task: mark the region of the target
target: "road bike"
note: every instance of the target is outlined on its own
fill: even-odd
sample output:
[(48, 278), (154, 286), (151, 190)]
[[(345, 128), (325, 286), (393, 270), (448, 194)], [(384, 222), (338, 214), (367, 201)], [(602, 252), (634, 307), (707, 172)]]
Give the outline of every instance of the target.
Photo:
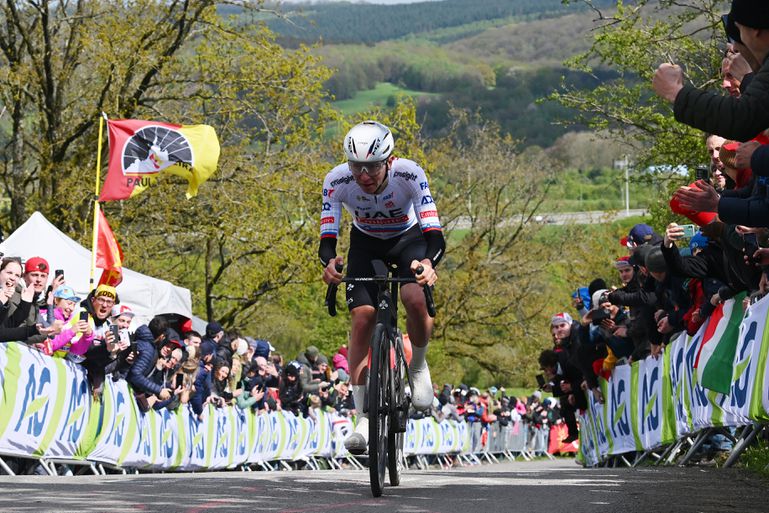
[[(405, 385), (408, 369), (401, 332), (397, 327), (397, 309), (399, 286), (405, 283), (416, 283), (415, 278), (397, 278), (397, 266), (388, 266), (381, 260), (373, 260), (374, 277), (343, 277), (342, 283), (374, 283), (378, 286), (376, 323), (370, 342), (365, 405), (363, 409), (369, 420), (369, 438), (368, 442), (369, 474), (372, 493), (376, 498), (382, 495), (386, 469), (389, 475), (390, 486), (399, 486), (403, 461), (403, 444), (408, 418), (410, 399), (406, 394)], [(329, 285), (326, 296), (326, 305), (330, 316), (336, 316), (336, 285)], [(435, 310), (431, 287), (425, 285), (424, 290), (428, 314), (434, 318)], [(419, 266), (416, 275), (423, 273), (423, 268)]]

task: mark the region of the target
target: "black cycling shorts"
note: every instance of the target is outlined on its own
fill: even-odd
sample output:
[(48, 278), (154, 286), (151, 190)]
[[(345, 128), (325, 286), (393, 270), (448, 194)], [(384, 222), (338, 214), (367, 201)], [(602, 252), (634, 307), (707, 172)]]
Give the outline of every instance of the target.
[[(415, 277), (410, 268), (410, 263), (414, 260), (420, 261), (425, 258), (427, 245), (419, 225), (415, 225), (402, 235), (389, 239), (380, 239), (367, 235), (355, 227), (351, 228), (350, 246), (347, 258), (347, 267), (346, 276), (351, 277), (368, 277), (375, 276), (371, 261), (377, 259), (382, 260), (387, 264), (395, 264), (398, 268), (398, 277)], [(348, 309), (363, 305), (374, 305), (378, 291), (378, 286), (374, 282), (345, 284)]]

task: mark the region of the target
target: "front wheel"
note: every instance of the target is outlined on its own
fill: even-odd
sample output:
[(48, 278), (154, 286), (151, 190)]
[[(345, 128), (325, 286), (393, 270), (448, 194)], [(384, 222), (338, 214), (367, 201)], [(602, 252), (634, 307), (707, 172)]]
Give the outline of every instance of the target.
[(390, 368), (390, 409), (391, 413), (388, 437), (388, 465), (389, 481), (391, 486), (398, 486), (400, 482), (400, 474), (403, 468), (403, 449), (405, 428), (408, 411), (408, 405), (405, 390), (405, 358), (403, 354), (402, 340), (399, 335), (395, 345), (394, 354), (390, 353), (393, 358), (393, 364)]
[(387, 458), (389, 423), (388, 395), (389, 381), (389, 354), (386, 330), (382, 324), (377, 324), (372, 337), (371, 352), (371, 358), (369, 370), (368, 395), (369, 443), (369, 469), (371, 489), (374, 497), (378, 497), (382, 495)]

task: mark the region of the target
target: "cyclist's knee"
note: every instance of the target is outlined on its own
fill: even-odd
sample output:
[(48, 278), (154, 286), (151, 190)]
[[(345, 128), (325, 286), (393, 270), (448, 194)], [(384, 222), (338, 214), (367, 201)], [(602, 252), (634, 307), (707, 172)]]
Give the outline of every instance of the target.
[(422, 289), (419, 287), (414, 290), (402, 294), (402, 300), (404, 307), (409, 315), (412, 316), (422, 317), (423, 315), (427, 315), (426, 303)]
[(376, 311), (373, 306), (369, 305), (360, 305), (350, 310), (350, 317), (352, 317), (353, 322), (357, 321), (361, 321), (365, 322), (371, 319), (376, 319)]
[(376, 311), (372, 305), (362, 305), (356, 307), (351, 310), (351, 320), (354, 327), (366, 327), (375, 321), (376, 317)]

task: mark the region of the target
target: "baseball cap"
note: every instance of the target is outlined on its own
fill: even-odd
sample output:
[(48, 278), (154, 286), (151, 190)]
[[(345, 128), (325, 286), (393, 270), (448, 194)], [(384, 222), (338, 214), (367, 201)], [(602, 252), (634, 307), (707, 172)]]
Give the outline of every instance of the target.
[(628, 235), (626, 245), (630, 248), (637, 246), (639, 246), (652, 240), (654, 233), (652, 227), (646, 224), (640, 223), (633, 226)]
[(183, 347), (183, 344), (179, 335), (174, 329), (168, 328), (165, 332), (165, 339), (162, 345), (174, 345), (177, 347)]
[(132, 318), (136, 315), (129, 306), (125, 305), (114, 305), (111, 312), (112, 317), (116, 318), (121, 316), (125, 316), (131, 318)]
[(214, 322), (209, 322), (206, 327), (206, 336), (211, 337), (212, 337), (223, 331), (222, 325), (217, 322), (213, 321)]
[(569, 314), (565, 312), (561, 312), (554, 315), (551, 319), (551, 326), (565, 323), (570, 324), (574, 321)]
[(50, 269), (48, 262), (44, 258), (40, 257), (32, 257), (25, 262), (25, 273), (28, 273), (37, 271), (42, 272), (49, 273)]
[(63, 299), (78, 302), (82, 299), (77, 295), (72, 287), (66, 285), (62, 285), (55, 290), (54, 293), (55, 298)]
[(620, 269), (626, 267), (632, 267), (632, 264), (630, 262), (630, 257), (626, 255), (621, 257), (616, 260), (614, 264), (615, 268)]
[(692, 251), (697, 248), (705, 248), (709, 243), (709, 239), (699, 231), (690, 239), (689, 247)]

